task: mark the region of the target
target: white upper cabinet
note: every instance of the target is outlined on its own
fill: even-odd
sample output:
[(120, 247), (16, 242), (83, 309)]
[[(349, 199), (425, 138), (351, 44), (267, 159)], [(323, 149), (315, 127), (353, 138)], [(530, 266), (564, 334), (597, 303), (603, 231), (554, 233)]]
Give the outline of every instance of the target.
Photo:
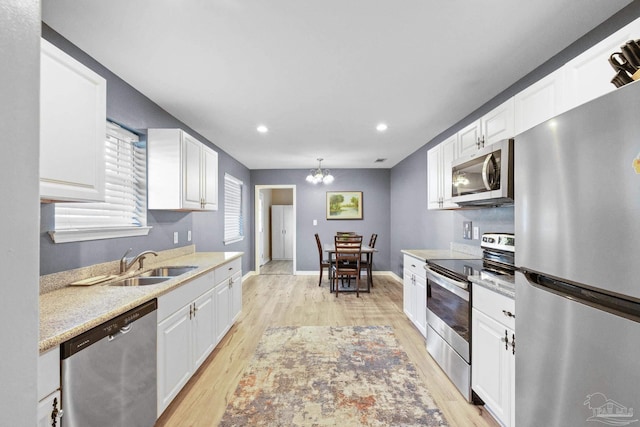
[(148, 209), (181, 210), (218, 210), (218, 154), (213, 150), (180, 129), (149, 129), (147, 150), (148, 156)]
[(611, 35), (569, 62), (563, 67), (565, 71), (565, 108), (568, 110), (614, 90), (615, 86), (610, 82), (615, 75), (615, 71), (607, 61), (613, 52), (620, 51), (620, 47), (628, 41), (640, 38), (640, 20), (636, 20)]
[(451, 201), (452, 195), (452, 188), (451, 165), (452, 161), (456, 159), (456, 154), (458, 143), (458, 134), (454, 134), (427, 152), (427, 167), (428, 181), (427, 185), (428, 195), (428, 209), (449, 209), (456, 208), (458, 205)]
[(562, 95), (563, 95), (564, 70), (561, 68), (543, 78), (519, 93), (514, 97), (515, 125), (515, 133), (519, 134), (559, 114), (564, 111)]
[(218, 210), (218, 153), (207, 146), (202, 145), (202, 168), (201, 191), (203, 198), (203, 208), (206, 210)]
[(463, 128), (458, 133), (458, 150), (457, 155), (460, 157), (466, 156), (482, 148), (481, 143), (481, 135), (482, 129), (480, 119)]
[(106, 80), (45, 40), (41, 38), (40, 149), (40, 198), (44, 201), (104, 201), (105, 163), (104, 150), (106, 134)]
[(513, 138), (515, 132), (514, 99), (510, 98), (505, 102), (491, 111), (481, 118), (482, 135), (484, 143), (487, 145), (504, 139)]
[(458, 146), (457, 157), (465, 157), (472, 154), (485, 146), (495, 142), (513, 137), (515, 132), (514, 119), (514, 99), (511, 98), (494, 109), (475, 122), (467, 126), (458, 132)]

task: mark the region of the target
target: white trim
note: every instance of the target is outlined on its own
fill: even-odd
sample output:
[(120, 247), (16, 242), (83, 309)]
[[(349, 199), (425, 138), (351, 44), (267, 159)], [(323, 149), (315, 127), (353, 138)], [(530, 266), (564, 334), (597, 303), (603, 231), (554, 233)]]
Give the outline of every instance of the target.
[(249, 278), (256, 275), (258, 274), (254, 271), (248, 271), (242, 278), (243, 282)]
[(232, 244), (240, 241), (244, 240), (244, 236), (239, 236), (241, 237), (232, 240), (224, 241), (223, 244), (226, 245)]
[[(254, 185), (254, 230), (257, 230), (259, 225), (258, 220), (259, 216), (258, 212), (260, 203), (259, 202), (259, 194), (261, 190), (280, 189), (291, 189), (293, 198), (293, 223), (292, 225), (297, 237), (297, 204), (296, 185)], [(254, 271), (259, 272), (260, 270), (260, 251), (258, 239), (258, 233), (254, 233)], [(292, 267), (295, 276), (297, 261), (297, 238), (293, 238), (293, 254)]]
[(143, 227), (129, 227), (97, 229), (73, 229), (53, 231), (48, 232), (54, 243), (63, 243), (105, 239), (127, 237), (144, 236), (148, 235), (152, 227), (148, 226)]

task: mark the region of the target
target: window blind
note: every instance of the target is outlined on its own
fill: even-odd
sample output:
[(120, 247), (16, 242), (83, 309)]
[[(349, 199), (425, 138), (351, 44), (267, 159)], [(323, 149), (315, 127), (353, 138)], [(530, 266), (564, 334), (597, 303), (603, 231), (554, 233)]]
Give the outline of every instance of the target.
[(224, 201), (225, 205), (224, 210), (225, 219), (224, 228), (224, 244), (230, 244), (244, 239), (242, 202), (242, 192), (243, 182), (229, 174), (225, 174), (224, 181)]
[(55, 231), (85, 229), (106, 229), (138, 227), (146, 227), (146, 148), (139, 140), (138, 136), (111, 122), (107, 122), (107, 133), (105, 141), (105, 158), (106, 162), (105, 179), (105, 202), (93, 203), (55, 203)]

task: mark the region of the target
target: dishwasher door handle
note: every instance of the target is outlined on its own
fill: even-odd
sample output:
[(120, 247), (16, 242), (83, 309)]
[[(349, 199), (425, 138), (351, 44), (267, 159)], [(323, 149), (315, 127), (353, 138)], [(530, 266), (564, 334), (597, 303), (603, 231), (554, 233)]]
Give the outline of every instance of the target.
[(116, 338), (120, 336), (128, 333), (132, 330), (133, 324), (130, 324), (126, 326), (121, 328), (120, 329), (120, 330), (114, 334), (108, 336), (108, 340), (111, 341), (115, 340)]

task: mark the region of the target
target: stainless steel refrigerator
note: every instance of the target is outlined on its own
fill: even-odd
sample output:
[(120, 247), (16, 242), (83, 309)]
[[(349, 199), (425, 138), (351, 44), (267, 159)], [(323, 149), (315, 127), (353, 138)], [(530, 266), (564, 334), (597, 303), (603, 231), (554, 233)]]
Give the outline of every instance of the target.
[(515, 205), (516, 265), (521, 269), (516, 275), (516, 427), (558, 427), (616, 425), (640, 425), (640, 259), (640, 83), (634, 82), (552, 119), (516, 137), (515, 144)]

